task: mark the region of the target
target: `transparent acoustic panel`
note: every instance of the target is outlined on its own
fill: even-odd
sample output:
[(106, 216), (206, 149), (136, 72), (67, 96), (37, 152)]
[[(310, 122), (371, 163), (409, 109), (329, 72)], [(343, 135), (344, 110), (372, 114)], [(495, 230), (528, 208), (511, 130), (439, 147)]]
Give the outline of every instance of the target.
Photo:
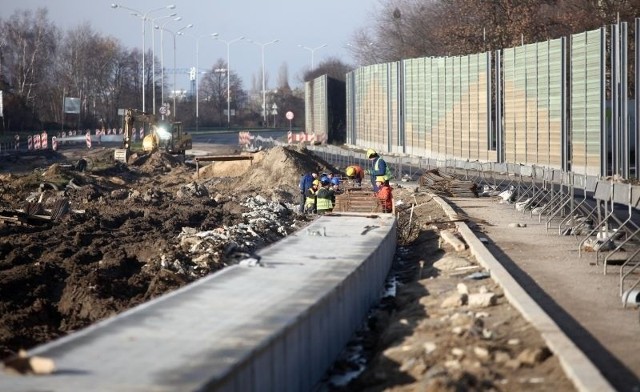
[(461, 141), (461, 122), (459, 106), (460, 98), (460, 57), (451, 57), (452, 77), (452, 81), (453, 87), (451, 91), (452, 100), (452, 104), (450, 109), (452, 116), (451, 132), (452, 136), (452, 149), (451, 153), (454, 158), (462, 158)]
[(458, 99), (460, 131), (461, 158), (466, 159), (470, 159), (472, 155), (471, 151), (470, 134), (470, 95), (469, 88), (470, 68), (469, 63), (470, 56), (465, 56), (460, 58), (460, 79), (459, 77), (460, 90)]
[(444, 154), (448, 157), (453, 156), (453, 138), (454, 134), (453, 123), (453, 81), (455, 77), (455, 71), (453, 65), (453, 58), (446, 57), (445, 60), (445, 83), (444, 98), (445, 104), (444, 108), (445, 122), (445, 141)]
[(417, 94), (418, 100), (417, 105), (417, 138), (415, 142), (416, 151), (419, 151), (419, 155), (423, 155), (426, 151), (425, 147), (426, 129), (427, 126), (426, 121), (426, 107), (427, 97), (426, 72), (425, 68), (426, 58), (421, 58), (416, 60), (417, 87)]
[(572, 35), (571, 52), (571, 122), (572, 170), (580, 174), (601, 175), (601, 119), (602, 85), (602, 29)]
[(515, 124), (516, 120), (515, 111), (515, 48), (504, 49), (503, 56), (503, 67), (504, 89), (503, 91), (504, 103), (503, 115), (504, 119), (504, 155), (507, 162), (516, 163), (515, 142)]
[(563, 47), (565, 41), (561, 39), (558, 39), (548, 42), (547, 50), (548, 56), (548, 107), (547, 111), (548, 117), (548, 144), (549, 148), (548, 161), (549, 166), (555, 169), (563, 169), (563, 151), (567, 148), (563, 144), (563, 125), (565, 117), (563, 108), (564, 104), (563, 72), (565, 60), (563, 55), (564, 51)]
[(438, 58), (438, 92), (437, 96), (438, 102), (438, 147), (437, 152), (438, 158), (446, 156), (446, 78), (446, 74), (447, 74), (445, 58)]
[(488, 138), (489, 126), (488, 117), (490, 112), (489, 91), (489, 80), (488, 73), (490, 69), (489, 65), (490, 61), (489, 53), (483, 53), (476, 55), (478, 59), (478, 79), (477, 84), (478, 88), (477, 94), (478, 126), (477, 130), (479, 143), (478, 144), (478, 149), (481, 154), (480, 158), (489, 161), (495, 161), (495, 153), (490, 152), (489, 137)]
[(433, 134), (433, 128), (432, 124), (433, 114), (433, 73), (432, 69), (433, 60), (430, 58), (425, 58), (424, 65), (424, 76), (425, 90), (424, 113), (425, 140), (424, 144), (425, 154), (427, 157), (431, 156), (433, 148), (432, 140)]
[(395, 62), (388, 65), (388, 76), (387, 80), (389, 84), (388, 109), (389, 115), (388, 124), (391, 149), (393, 151), (401, 151), (401, 147), (404, 143), (404, 141), (400, 139), (399, 114), (400, 106), (398, 82), (398, 66), (399, 62)]
[(515, 163), (526, 163), (526, 151), (527, 107), (527, 101), (526, 90), (527, 86), (526, 69), (527, 67), (526, 50), (523, 46), (515, 48), (515, 59), (514, 66), (515, 76), (514, 85), (515, 89), (514, 102), (515, 119), (514, 124), (514, 131)]
[(539, 64), (538, 51), (538, 44), (534, 43), (523, 47), (525, 67), (525, 111), (524, 116), (525, 120), (524, 139), (525, 163), (529, 165), (538, 163), (538, 82), (538, 68)]

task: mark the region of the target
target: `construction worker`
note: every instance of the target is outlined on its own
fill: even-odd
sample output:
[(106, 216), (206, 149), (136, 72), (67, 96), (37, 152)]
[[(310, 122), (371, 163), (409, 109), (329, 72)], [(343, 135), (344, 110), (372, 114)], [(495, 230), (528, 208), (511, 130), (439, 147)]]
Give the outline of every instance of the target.
[(300, 204), (299, 208), (299, 212), (302, 213), (305, 211), (305, 205), (308, 191), (312, 186), (313, 181), (318, 177), (318, 172), (307, 172), (301, 176), (299, 184), (299, 188), (301, 196)]
[(305, 203), (304, 210), (305, 213), (317, 213), (317, 193), (320, 185), (320, 181), (316, 179), (312, 182), (312, 186), (307, 190)]
[(331, 187), (331, 181), (326, 177), (322, 177), (326, 180), (321, 180), (320, 187), (316, 194), (316, 199), (317, 213), (322, 214), (333, 211), (333, 207), (332, 198), (334, 197), (334, 193)]
[(361, 186), (365, 173), (361, 166), (357, 165), (351, 165), (346, 168), (345, 173), (348, 178), (354, 181), (357, 186)]
[(376, 179), (379, 175), (384, 177), (387, 182), (392, 176), (390, 171), (384, 159), (380, 157), (376, 151), (372, 149), (368, 149), (366, 153), (366, 157), (370, 162), (370, 168), (364, 172), (370, 175), (373, 188), (374, 192), (377, 192), (378, 190), (376, 183)]
[(376, 196), (379, 200), (383, 213), (391, 213), (393, 210), (393, 204), (392, 189), (388, 182), (384, 176), (376, 176), (376, 183), (378, 190), (376, 193)]
[(340, 186), (341, 180), (337, 177), (333, 177), (331, 180), (331, 188), (333, 192), (332, 199), (332, 204), (335, 208), (336, 203), (335, 198), (336, 195), (342, 193), (342, 189), (341, 191)]

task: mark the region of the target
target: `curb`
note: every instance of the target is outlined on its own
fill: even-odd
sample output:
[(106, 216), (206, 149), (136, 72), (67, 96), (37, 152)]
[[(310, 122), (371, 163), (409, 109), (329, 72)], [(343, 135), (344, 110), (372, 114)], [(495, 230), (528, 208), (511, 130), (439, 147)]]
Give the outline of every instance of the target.
[[(550, 349), (559, 359), (563, 369), (578, 391), (616, 391), (604, 377), (600, 371), (578, 347), (567, 337), (553, 320), (528, 294), (515, 280), (495, 257), (491, 253), (464, 222), (455, 222), (458, 230), (481, 266), (489, 272), (493, 280), (501, 286), (509, 302), (538, 330)], [(458, 215), (445, 200), (434, 194), (429, 195), (438, 203), (450, 219), (456, 219)]]

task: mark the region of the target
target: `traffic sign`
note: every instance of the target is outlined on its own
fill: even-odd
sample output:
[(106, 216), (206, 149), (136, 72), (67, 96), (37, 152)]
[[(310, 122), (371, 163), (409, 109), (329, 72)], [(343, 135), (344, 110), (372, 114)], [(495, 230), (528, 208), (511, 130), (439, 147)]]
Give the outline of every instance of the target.
[(292, 111), (288, 111), (286, 114), (286, 117), (288, 120), (292, 120), (294, 117), (294, 113)]
[(165, 106), (160, 106), (159, 111), (160, 114), (162, 115), (166, 115), (167, 109)]

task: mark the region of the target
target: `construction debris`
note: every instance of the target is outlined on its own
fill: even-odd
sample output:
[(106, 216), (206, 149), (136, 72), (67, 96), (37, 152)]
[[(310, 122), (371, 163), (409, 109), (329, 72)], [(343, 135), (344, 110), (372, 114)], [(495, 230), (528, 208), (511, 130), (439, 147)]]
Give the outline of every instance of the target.
[(442, 196), (451, 197), (478, 197), (479, 193), (479, 189), (478, 185), (470, 181), (465, 180), (461, 180), (455, 177), (441, 172), (437, 169), (432, 169), (427, 171), (420, 177), (419, 181), (420, 187), (426, 187), (431, 192)]

